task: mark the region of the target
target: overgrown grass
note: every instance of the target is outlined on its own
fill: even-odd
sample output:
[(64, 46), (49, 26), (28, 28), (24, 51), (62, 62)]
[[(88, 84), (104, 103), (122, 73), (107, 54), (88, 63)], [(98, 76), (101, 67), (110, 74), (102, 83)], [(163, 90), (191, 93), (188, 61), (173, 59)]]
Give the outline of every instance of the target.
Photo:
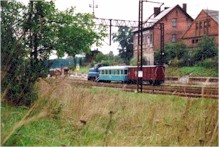
[(180, 67), (182, 68), (174, 67), (167, 67), (166, 70), (166, 76), (182, 76), (189, 75), (193, 77), (218, 77), (218, 72), (217, 68), (209, 68), (198, 66), (194, 66), (192, 67)]
[[(174, 96), (144, 94), (123, 92), (117, 89), (84, 87), (72, 84), (69, 80), (51, 80), (46, 82), (42, 79), (38, 84), (38, 90), (41, 98), (34, 105), (34, 109), (24, 121), (27, 122), (21, 127), (16, 129), (4, 145), (12, 146), (60, 146), (64, 145), (73, 146), (86, 145), (99, 146), (115, 145), (126, 146), (130, 145), (133, 146), (137, 145), (146, 146), (193, 146), (207, 145), (214, 146), (218, 146), (218, 123), (218, 101), (211, 99), (193, 99)], [(25, 108), (14, 108), (7, 105), (2, 105), (2, 125), (2, 141), (14, 126), (29, 110)], [(26, 120), (37, 115), (42, 111), (46, 111), (47, 117), (39, 118), (31, 121)]]

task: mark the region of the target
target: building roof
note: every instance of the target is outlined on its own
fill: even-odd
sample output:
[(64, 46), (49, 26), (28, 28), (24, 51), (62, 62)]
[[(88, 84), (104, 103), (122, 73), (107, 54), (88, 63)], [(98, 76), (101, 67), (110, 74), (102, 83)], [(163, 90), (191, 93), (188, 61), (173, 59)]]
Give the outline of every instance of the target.
[(153, 26), (155, 24), (164, 17), (177, 6), (176, 4), (176, 6), (167, 8), (168, 9), (165, 9), (159, 13), (156, 17), (151, 18), (147, 21), (150, 23), (149, 27)]
[[(177, 7), (178, 7), (183, 11), (186, 16), (193, 20), (193, 18), (186, 12), (177, 4), (178, 5), (176, 5), (172, 7), (167, 8), (161, 11), (158, 15), (154, 17), (154, 13), (150, 19), (146, 20), (147, 22), (143, 29), (147, 28), (151, 28), (152, 27), (157, 23), (159, 23), (159, 21), (167, 15), (173, 10)], [(139, 29), (135, 29), (134, 32), (137, 32), (138, 30)]]
[(204, 9), (205, 12), (219, 24), (219, 11), (213, 10)]
[(212, 18), (215, 22), (219, 24), (219, 11), (214, 10), (202, 9), (201, 11), (195, 19), (187, 30), (182, 37), (184, 39), (188, 38), (187, 34), (195, 23), (196, 23), (196, 21), (200, 16), (203, 12), (204, 13)]

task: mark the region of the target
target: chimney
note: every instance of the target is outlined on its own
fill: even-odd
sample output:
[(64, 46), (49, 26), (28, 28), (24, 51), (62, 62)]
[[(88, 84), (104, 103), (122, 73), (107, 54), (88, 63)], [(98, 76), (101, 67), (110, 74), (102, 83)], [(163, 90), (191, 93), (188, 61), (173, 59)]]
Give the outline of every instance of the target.
[(170, 7), (165, 7), (164, 10), (168, 9)]
[(154, 17), (156, 17), (160, 12), (160, 8), (158, 7), (154, 7)]
[(187, 4), (185, 3), (183, 3), (183, 9), (186, 13), (187, 11)]

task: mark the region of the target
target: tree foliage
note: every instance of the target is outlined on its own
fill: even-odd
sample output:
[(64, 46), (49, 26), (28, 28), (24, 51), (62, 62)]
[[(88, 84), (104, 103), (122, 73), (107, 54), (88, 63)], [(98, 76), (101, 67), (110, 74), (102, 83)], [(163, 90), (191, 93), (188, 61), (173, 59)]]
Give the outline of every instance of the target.
[(119, 52), (119, 56), (123, 59), (124, 63), (129, 64), (130, 61), (133, 56), (133, 39), (134, 35), (133, 34), (132, 29), (131, 29), (128, 27), (120, 27), (118, 30), (118, 32), (113, 34), (113, 40), (114, 42), (118, 42), (120, 48), (118, 48)]
[(179, 43), (171, 44), (169, 44), (165, 45), (164, 52), (165, 52), (164, 57), (166, 62), (169, 62), (175, 58), (178, 60), (179, 60), (185, 56), (187, 54), (186, 49), (186, 45), (184, 43), (180, 42)]
[(195, 54), (194, 57), (195, 61), (204, 61), (205, 59), (218, 56), (217, 53), (218, 53), (217, 48), (214, 41), (214, 38), (210, 37), (206, 35), (204, 35), (201, 40), (198, 44), (198, 49)]
[[(201, 40), (198, 44), (198, 48), (194, 48), (190, 49), (187, 48), (186, 45), (181, 42), (173, 44), (166, 44), (165, 47), (164, 52), (165, 52), (164, 61), (167, 65), (168, 64), (175, 66), (185, 66), (190, 65), (188, 66), (194, 65), (205, 66), (209, 65), (208, 67), (216, 66), (218, 62), (218, 58), (217, 49), (214, 42), (214, 39), (210, 37), (205, 35), (206, 36), (203, 36)], [(159, 59), (159, 54), (155, 54), (155, 60), (158, 61)]]
[[(177, 65), (183, 63), (187, 61), (183, 61), (188, 57), (185, 56), (188, 56), (188, 52), (187, 47), (184, 43), (180, 42), (172, 44), (166, 44), (164, 48), (164, 63), (167, 64)], [(157, 64), (160, 59), (160, 55), (161, 54), (157, 53), (155, 55), (155, 61)]]
[(29, 98), (23, 93), (27, 93), (30, 94), (32, 85), (29, 85), (28, 81), (29, 80), (25, 78), (28, 73), (28, 68), (26, 65), (27, 61), (24, 59), (27, 57), (27, 53), (25, 49), (25, 45), (23, 41), (25, 35), (22, 29), (23, 14), (25, 13), (25, 6), (24, 6), (20, 3), (1, 1), (2, 12), (1, 17), (1, 32), (1, 60), (2, 64), (1, 69), (2, 96), (3, 98), (5, 97), (9, 100), (10, 100), (14, 103), (19, 103), (23, 100), (21, 98), (26, 99), (26, 103), (29, 103)]
[(105, 55), (101, 52), (96, 55), (92, 64), (90, 65), (93, 66), (96, 64), (101, 64), (105, 66), (108, 66), (119, 65), (123, 64), (123, 60), (118, 56), (115, 56), (111, 50), (109, 53)]
[(16, 104), (24, 103), (29, 105), (33, 99), (29, 96), (33, 91), (33, 85), (38, 78), (43, 75), (46, 70), (45, 66), (45, 62), (53, 51), (56, 51), (58, 56), (61, 57), (66, 53), (71, 56), (74, 56), (79, 53), (86, 52), (90, 49), (91, 45), (95, 43), (99, 45), (101, 40), (105, 35), (103, 27), (97, 28), (92, 19), (93, 15), (87, 14), (75, 13), (73, 8), (64, 11), (60, 11), (55, 8), (55, 4), (51, 1), (50, 2), (42, 0), (43, 1), (29, 1), (28, 6), (25, 6), (21, 3), (14, 1), (1, 1), (2, 10), (1, 21), (2, 52), (1, 56), (2, 62), (2, 74), (1, 78), (2, 82), (2, 97), (9, 99)]

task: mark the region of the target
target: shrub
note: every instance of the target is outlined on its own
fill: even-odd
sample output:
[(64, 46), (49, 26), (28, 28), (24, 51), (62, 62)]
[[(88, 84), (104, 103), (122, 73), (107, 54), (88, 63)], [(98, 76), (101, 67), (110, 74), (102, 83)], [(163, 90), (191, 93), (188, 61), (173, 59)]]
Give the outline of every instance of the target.
[(214, 42), (214, 38), (210, 37), (205, 35), (206, 36), (203, 36), (201, 41), (199, 42), (198, 47), (198, 52), (196, 52), (196, 56), (198, 60), (198, 61), (202, 61), (208, 58), (215, 57), (217, 56), (217, 50), (216, 46)]
[[(182, 63), (185, 62), (185, 60), (184, 60), (188, 54), (188, 50), (185, 48), (187, 48), (185, 44), (181, 42), (177, 42), (179, 43), (170, 44), (166, 44), (164, 50), (164, 63), (168, 64), (174, 64), (172, 63), (170, 62), (174, 62), (175, 67), (176, 66), (178, 66), (178, 63)], [(159, 61), (160, 56), (159, 53), (156, 53), (155, 56), (155, 61)], [(179, 62), (178, 60), (183, 61), (183, 62)], [(177, 64), (176, 62), (177, 60)]]

